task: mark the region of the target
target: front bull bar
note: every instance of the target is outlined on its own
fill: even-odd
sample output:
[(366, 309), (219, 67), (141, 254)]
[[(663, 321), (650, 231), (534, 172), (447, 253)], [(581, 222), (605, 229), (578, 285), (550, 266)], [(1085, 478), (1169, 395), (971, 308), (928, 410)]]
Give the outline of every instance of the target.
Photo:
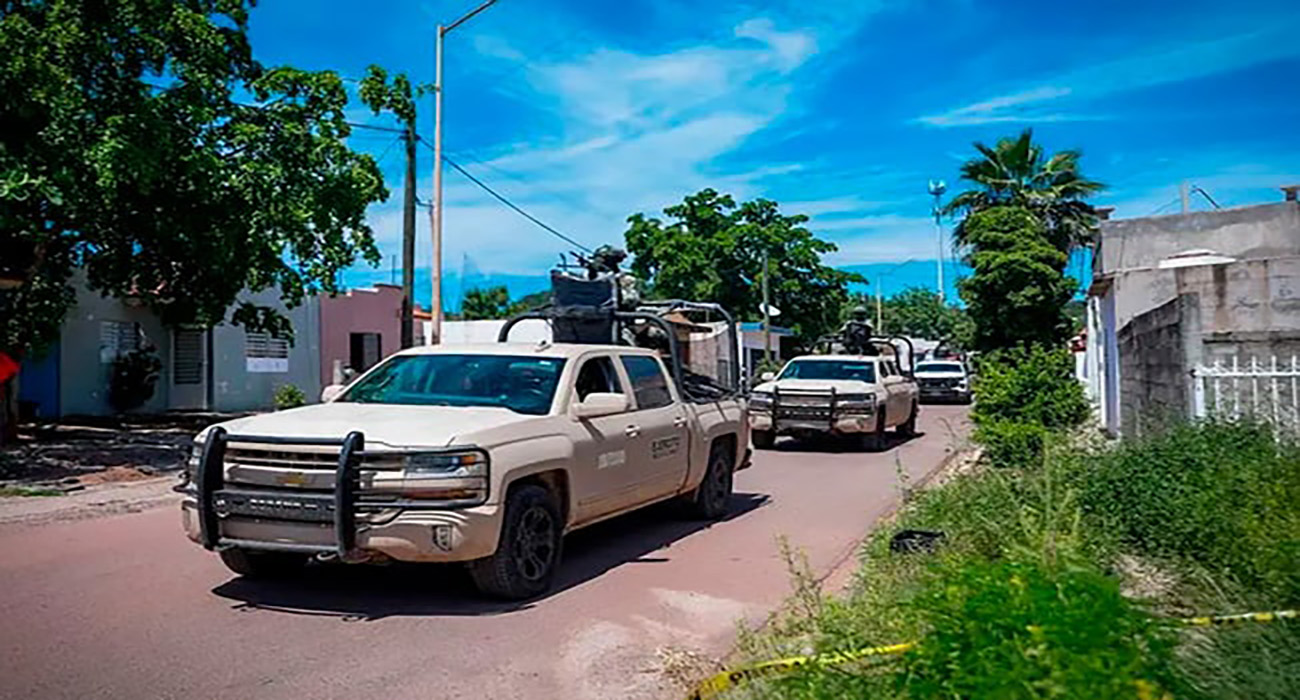
[[(356, 504), (360, 473), (358, 468), (364, 456), (365, 438), (361, 431), (352, 431), (342, 438), (286, 438), (265, 436), (230, 435), (224, 428), (216, 427), (210, 430), (204, 442), (195, 478), (197, 491), (197, 514), (200, 530), (200, 542), (205, 549), (214, 550), (221, 547), (247, 545), (262, 549), (314, 553), (328, 553), (332, 551), (344, 558), (356, 548)], [(316, 545), (264, 542), (251, 543), (220, 537), (220, 518), (215, 505), (215, 495), (225, 487), (225, 451), (229, 443), (275, 445), (338, 446), (339, 450), (333, 493), (333, 527), (336, 545), (331, 549)]]

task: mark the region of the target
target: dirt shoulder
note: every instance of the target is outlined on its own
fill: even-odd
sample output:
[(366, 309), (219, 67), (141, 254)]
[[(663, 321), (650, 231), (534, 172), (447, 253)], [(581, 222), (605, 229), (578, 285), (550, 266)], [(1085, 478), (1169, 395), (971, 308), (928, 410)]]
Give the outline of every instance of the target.
[(128, 482), (115, 482), (87, 485), (84, 489), (56, 496), (20, 496), (0, 497), (0, 527), (44, 525), (59, 522), (82, 520), (143, 511), (177, 503), (181, 497), (170, 489), (177, 481), (175, 474)]

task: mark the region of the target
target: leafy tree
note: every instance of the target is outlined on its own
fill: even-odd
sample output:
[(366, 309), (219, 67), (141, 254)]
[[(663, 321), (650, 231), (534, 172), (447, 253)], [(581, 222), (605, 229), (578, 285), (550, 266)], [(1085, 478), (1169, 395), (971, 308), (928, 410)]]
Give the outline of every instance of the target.
[(1073, 299), (1064, 306), (1064, 313), (1069, 320), (1074, 330), (1077, 331), (1084, 328), (1086, 324), (1086, 304), (1083, 300), (1077, 299)]
[[(1000, 206), (1022, 207), (1030, 211), (1042, 221), (1045, 235), (1053, 246), (1064, 253), (1089, 242), (1098, 222), (1094, 209), (1083, 200), (1105, 188), (1102, 183), (1088, 179), (1079, 172), (1080, 150), (1065, 150), (1048, 157), (1041, 145), (1032, 142), (1032, 129), (1025, 129), (1017, 138), (1001, 138), (993, 148), (977, 141), (974, 146), (982, 156), (968, 161), (961, 168), (962, 178), (975, 184), (975, 188), (958, 194), (944, 208), (944, 214), (969, 214)], [(955, 233), (957, 244), (964, 246), (972, 242), (963, 222), (957, 226)]]
[[(953, 345), (964, 347), (973, 333), (971, 322), (964, 309), (943, 303), (934, 290), (921, 287), (912, 287), (882, 301), (881, 307), (883, 327), (877, 330), (891, 335), (898, 334), (914, 337), (948, 341)], [(856, 296), (846, 308), (845, 315), (855, 306), (861, 305), (874, 310), (874, 302), (866, 295)]]
[(1048, 242), (1041, 222), (1028, 210), (1016, 207), (996, 207), (971, 214), (966, 221), (966, 236), (974, 252), (970, 256), (973, 274), (959, 283), (959, 290), (974, 324), (974, 349), (985, 352), (1005, 348), (1035, 345), (1059, 346), (1071, 335), (1070, 324), (1063, 311), (1074, 292), (1074, 281), (1063, 274), (1068, 257)]
[(820, 258), (837, 249), (834, 244), (817, 238), (803, 226), (807, 216), (782, 214), (776, 202), (760, 199), (737, 205), (732, 197), (707, 188), (666, 209), (667, 222), (638, 213), (630, 217), (625, 236), (629, 252), (633, 254), (632, 271), (649, 284), (648, 293), (656, 298), (677, 298), (718, 303), (742, 320), (759, 320), (765, 252), (772, 304), (781, 311), (780, 323), (794, 330), (806, 342), (837, 328), (841, 309), (848, 298), (847, 285), (851, 282), (866, 283), (862, 276), (823, 265)]
[(508, 291), (505, 286), (496, 286), (487, 288), (474, 288), (467, 291), (463, 299), (461, 315), (464, 320), (478, 320), (501, 319), (509, 315), (510, 308)]
[[(376, 265), (379, 255), (363, 215), (368, 205), (388, 195), (373, 158), (348, 149), (347, 93), (336, 73), (264, 66), (253, 58), (247, 31), (250, 0), (187, 0), (183, 2), (48, 0), (0, 0), (0, 92), (6, 96), (0, 115), (0, 246), (5, 258), (22, 259), (26, 285), (0, 295), (0, 349), (22, 357), (52, 340), (73, 297), (69, 284), (73, 269), (82, 269), (90, 287), (108, 296), (136, 298), (152, 307), (166, 323), (222, 323), (241, 291), (277, 288), (290, 307), (316, 291), (334, 292), (338, 272), (362, 258)], [(291, 337), (289, 321), (269, 308), (240, 302), (229, 320), (238, 325)]]

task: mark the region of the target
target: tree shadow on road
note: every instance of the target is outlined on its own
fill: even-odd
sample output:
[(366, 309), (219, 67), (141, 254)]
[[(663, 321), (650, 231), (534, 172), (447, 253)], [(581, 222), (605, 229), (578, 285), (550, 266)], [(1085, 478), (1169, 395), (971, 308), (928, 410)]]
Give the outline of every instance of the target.
[[(273, 612), (312, 616), (336, 617), (346, 621), (370, 621), (403, 616), (476, 616), (504, 614), (544, 604), (549, 597), (580, 585), (618, 566), (635, 563), (661, 563), (669, 561), (672, 555), (648, 556), (686, 537), (719, 523), (683, 520), (671, 502), (643, 509), (581, 530), (566, 538), (564, 555), (553, 592), (539, 599), (522, 602), (505, 602), (486, 599), (476, 592), (463, 566), (394, 564), (386, 566), (355, 566), (322, 564), (309, 566), (298, 579), (279, 581), (260, 581), (237, 577), (212, 588), (214, 595), (237, 602), (234, 609), (249, 612)], [(732, 496), (730, 513), (721, 523), (740, 518), (769, 503), (769, 495), (739, 492)]]

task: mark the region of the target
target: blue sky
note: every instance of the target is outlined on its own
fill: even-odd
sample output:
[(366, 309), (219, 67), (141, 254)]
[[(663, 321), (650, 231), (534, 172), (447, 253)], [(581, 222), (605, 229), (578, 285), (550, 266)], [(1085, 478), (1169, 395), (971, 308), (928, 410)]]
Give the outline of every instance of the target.
[[(1180, 180), (1202, 186), (1223, 206), (1279, 201), (1279, 185), (1300, 182), (1300, 17), (1293, 0), (1250, 2), (1095, 2), (1059, 8), (1041, 2), (953, 0), (852, 1), (502, 0), (446, 39), (445, 140), (449, 156), (541, 219), (589, 246), (621, 242), (627, 214), (658, 211), (703, 187), (778, 200), (787, 212), (811, 215), (810, 229), (841, 246), (829, 262), (884, 276), (885, 294), (911, 284), (934, 285), (937, 247), (926, 182), (941, 178), (958, 190), (958, 168), (976, 140), (990, 142), (1030, 125), (1048, 149), (1081, 148), (1085, 173), (1111, 186), (1095, 203), (1115, 206), (1117, 218), (1176, 212)], [(251, 15), (253, 48), (261, 61), (360, 76), (371, 62), (432, 82), (433, 27), (475, 6), (475, 0), (397, 3), (267, 0)], [(520, 294), (544, 285), (544, 272), (569, 246), (549, 236), (447, 169), (444, 265), (449, 306), (465, 284), (500, 280)], [(382, 269), (359, 268), (346, 276), (351, 284), (390, 280), (389, 257), (399, 252), (401, 149), (385, 134), (359, 131), (353, 144), (381, 158), (393, 196), (369, 214), (387, 261)], [(423, 268), (417, 300), (428, 300), (428, 221), (421, 214), (417, 256)], [(432, 157), (421, 150), (420, 197), (430, 197)], [(424, 100), (419, 130), (432, 134), (432, 100)], [(390, 124), (357, 107), (357, 121)]]

